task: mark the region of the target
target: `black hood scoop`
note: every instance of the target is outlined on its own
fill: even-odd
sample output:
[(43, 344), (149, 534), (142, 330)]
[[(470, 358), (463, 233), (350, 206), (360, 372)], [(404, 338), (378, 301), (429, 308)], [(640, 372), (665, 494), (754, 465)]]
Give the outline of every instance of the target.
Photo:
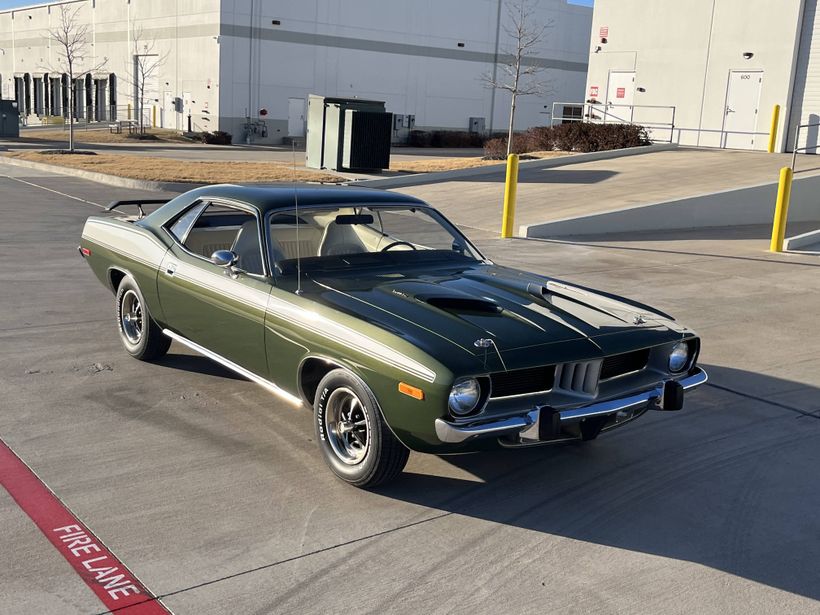
[(492, 301), (478, 298), (453, 296), (448, 296), (430, 296), (429, 297), (417, 296), (417, 299), (437, 308), (451, 312), (462, 313), (499, 314), (503, 311), (499, 305)]

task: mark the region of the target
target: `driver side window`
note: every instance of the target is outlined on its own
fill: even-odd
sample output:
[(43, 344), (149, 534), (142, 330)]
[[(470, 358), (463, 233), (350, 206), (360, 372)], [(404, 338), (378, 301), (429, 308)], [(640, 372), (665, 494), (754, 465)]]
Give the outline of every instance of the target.
[[(228, 250), (234, 252), (237, 257), (236, 266), (247, 273), (264, 275), (264, 271), (257, 218), (252, 213), (218, 203), (207, 203), (201, 214), (187, 233), (183, 244), (190, 252), (209, 260), (215, 251)], [(183, 215), (176, 224), (180, 222), (187, 216)]]

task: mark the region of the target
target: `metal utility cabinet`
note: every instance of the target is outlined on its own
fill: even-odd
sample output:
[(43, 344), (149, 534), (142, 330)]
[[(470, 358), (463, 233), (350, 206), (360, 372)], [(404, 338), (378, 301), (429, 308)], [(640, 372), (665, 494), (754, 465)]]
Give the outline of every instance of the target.
[(385, 103), (381, 101), (325, 97), (311, 94), (308, 99), (306, 149), (306, 167), (321, 169), (359, 171), (374, 171), (389, 168), (390, 150), (392, 134), (392, 114), (385, 112)]
[(17, 106), (17, 102), (8, 100), (0, 100), (0, 137), (11, 138), (15, 138), (19, 137), (19, 111)]

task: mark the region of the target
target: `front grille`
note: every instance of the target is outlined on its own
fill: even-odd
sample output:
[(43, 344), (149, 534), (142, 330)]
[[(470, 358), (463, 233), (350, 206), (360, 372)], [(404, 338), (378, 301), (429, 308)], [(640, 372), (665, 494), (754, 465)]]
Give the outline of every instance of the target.
[(650, 351), (648, 348), (627, 353), (611, 356), (604, 359), (600, 375), (600, 380), (605, 380), (640, 370), (646, 367), (649, 357)]
[(533, 393), (549, 390), (554, 386), (555, 366), (540, 366), (536, 367), (495, 373), (490, 375), (492, 386), (491, 398), (503, 397)]
[(562, 364), (558, 366), (556, 377), (556, 386), (562, 390), (589, 395), (594, 395), (597, 389), (602, 360)]

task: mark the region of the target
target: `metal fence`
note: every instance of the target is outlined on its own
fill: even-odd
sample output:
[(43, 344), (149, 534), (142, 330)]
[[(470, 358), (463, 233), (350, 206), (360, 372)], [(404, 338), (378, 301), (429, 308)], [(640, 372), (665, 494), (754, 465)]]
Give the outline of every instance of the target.
[(800, 124), (795, 127), (795, 135), (792, 153), (792, 161), (791, 168), (794, 173), (796, 171), (797, 155), (799, 152), (806, 153), (810, 150), (817, 150), (818, 146), (817, 144), (813, 145), (807, 145), (803, 147), (799, 147), (801, 131), (802, 129), (815, 128), (820, 128), (820, 123), (809, 123), (807, 124)]
[(601, 103), (585, 103), (554, 102), (552, 107), (551, 126), (560, 123), (582, 122), (639, 125), (645, 128), (653, 141), (672, 143), (674, 138), (676, 106), (640, 105), (620, 105)]

